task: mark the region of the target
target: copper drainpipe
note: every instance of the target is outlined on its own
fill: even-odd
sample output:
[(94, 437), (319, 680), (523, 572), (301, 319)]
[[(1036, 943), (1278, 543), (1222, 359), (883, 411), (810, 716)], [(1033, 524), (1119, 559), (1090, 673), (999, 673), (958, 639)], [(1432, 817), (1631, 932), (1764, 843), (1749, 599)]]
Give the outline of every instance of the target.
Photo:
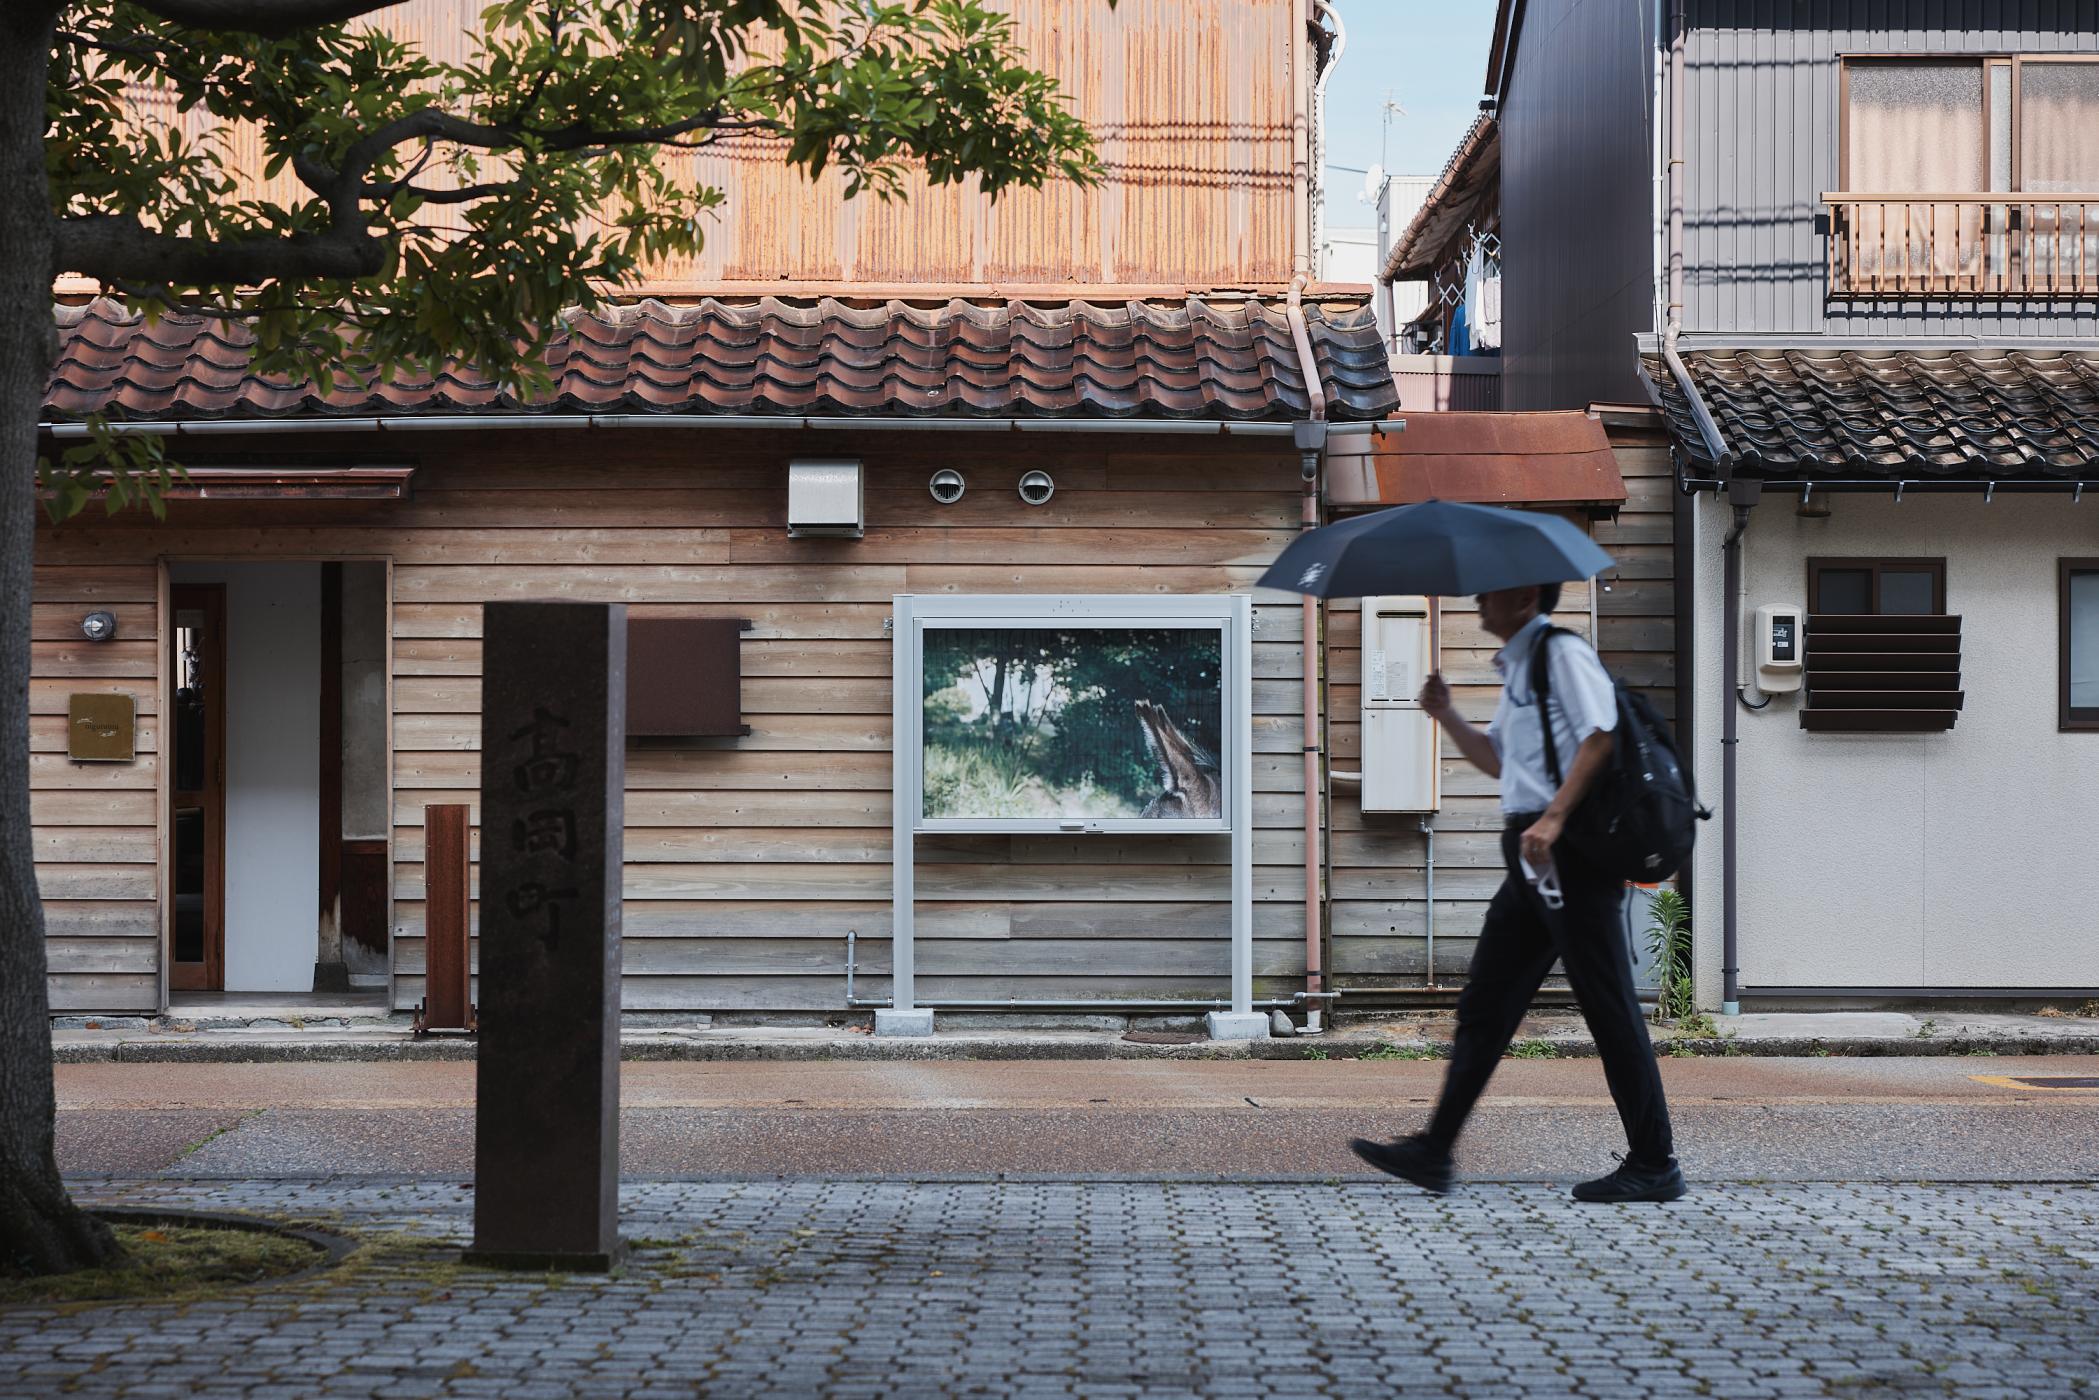
[[(1322, 831), (1321, 712), (1318, 682), (1320, 651), (1319, 615), (1316, 601), (1308, 594), (1301, 601), (1301, 664), (1303, 732), (1303, 778), (1305, 850), (1305, 934), (1307, 1033), (1323, 1030), (1325, 1003), (1328, 999), (1321, 954), (1322, 908)], [(1308, 399), (1308, 421), (1296, 426), (1302, 478), (1301, 527), (1307, 532), (1320, 524), (1319, 496), (1321, 463), (1325, 441), (1327, 405), (1303, 309), (1302, 294), (1307, 278), (1301, 272), (1291, 284), (1286, 313), (1299, 363), (1303, 367)]]

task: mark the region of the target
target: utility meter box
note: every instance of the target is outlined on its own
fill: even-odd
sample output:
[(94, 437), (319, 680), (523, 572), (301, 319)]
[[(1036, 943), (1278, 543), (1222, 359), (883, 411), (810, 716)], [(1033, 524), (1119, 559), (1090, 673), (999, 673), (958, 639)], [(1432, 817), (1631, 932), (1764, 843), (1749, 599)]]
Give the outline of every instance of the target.
[(862, 463), (856, 459), (800, 459), (789, 462), (788, 503), (788, 533), (790, 538), (813, 537), (836, 537), (859, 538), (864, 535), (864, 492)]
[(1801, 689), (1804, 680), (1805, 613), (1803, 608), (1793, 605), (1769, 605), (1758, 608), (1756, 616), (1756, 686), (1766, 694), (1792, 693)]
[(1362, 598), (1362, 768), (1361, 807), (1364, 812), (1426, 813), (1440, 806), (1439, 726), (1421, 707), (1418, 696), (1430, 673), (1435, 671), (1433, 602), (1420, 596), (1375, 596)]

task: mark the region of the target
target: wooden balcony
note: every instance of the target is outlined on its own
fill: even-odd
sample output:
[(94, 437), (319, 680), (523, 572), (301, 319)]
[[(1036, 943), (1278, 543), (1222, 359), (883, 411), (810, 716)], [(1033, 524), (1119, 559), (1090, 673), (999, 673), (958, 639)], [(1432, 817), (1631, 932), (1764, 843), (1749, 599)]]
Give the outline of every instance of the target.
[(2049, 195), (1928, 193), (1900, 194), (1824, 193), (1830, 212), (1827, 273), (1830, 295), (1840, 297), (2063, 297), (2099, 295), (2099, 192)]

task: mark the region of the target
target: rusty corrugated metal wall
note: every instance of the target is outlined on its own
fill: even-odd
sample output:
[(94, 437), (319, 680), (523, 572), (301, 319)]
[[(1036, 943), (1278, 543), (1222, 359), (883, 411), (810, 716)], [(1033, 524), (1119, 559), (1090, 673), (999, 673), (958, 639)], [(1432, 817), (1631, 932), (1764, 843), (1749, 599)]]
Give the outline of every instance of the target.
[[(1292, 64), (1307, 61), (1308, 46), (1292, 37), (1290, 0), (1063, 0), (1009, 0), (1022, 43), (1033, 61), (1056, 76), (1100, 143), (1109, 178), (1090, 192), (1061, 183), (991, 201), (971, 191), (910, 180), (906, 198), (847, 200), (835, 171), (812, 183), (781, 163), (786, 143), (768, 138), (727, 141), (706, 151), (663, 153), (727, 194), (698, 259), (665, 262), (633, 291), (665, 294), (725, 291), (806, 292), (849, 288), (864, 294), (927, 284), (1012, 293), (1067, 284), (1150, 292), (1286, 285), (1292, 274)], [(484, 0), (414, 0), (384, 12), (380, 21), (439, 61), (465, 61)], [(304, 197), (289, 172), (266, 181), (253, 132), (234, 132), (231, 149), (246, 178), (238, 196), (288, 202)], [(164, 97), (140, 93), (141, 115), (201, 132), (197, 114), (178, 115)]]

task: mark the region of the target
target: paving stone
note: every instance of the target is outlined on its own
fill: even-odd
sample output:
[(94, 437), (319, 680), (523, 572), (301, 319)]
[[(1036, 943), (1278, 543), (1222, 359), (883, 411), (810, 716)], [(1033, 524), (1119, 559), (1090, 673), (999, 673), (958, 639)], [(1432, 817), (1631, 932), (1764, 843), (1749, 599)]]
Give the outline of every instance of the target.
[(376, 1237), (368, 1261), (349, 1272), (251, 1288), (195, 1304), (0, 1310), (0, 1397), (230, 1395), (353, 1397), (789, 1397), (1082, 1396), (1113, 1400), (1383, 1394), (1790, 1397), (1895, 1394), (2098, 1397), (2091, 1338), (2099, 1335), (2099, 1254), (2062, 1245), (2099, 1236), (2099, 1185), (1744, 1185), (1706, 1190), (1669, 1208), (1598, 1212), (1547, 1186), (1479, 1188), (1442, 1200), (1362, 1183), (787, 1180), (635, 1183), (621, 1196), (624, 1233), (651, 1243), (617, 1276), (506, 1275), (458, 1267), (455, 1251), (470, 1229), (471, 1193), (458, 1182), (335, 1180), (93, 1182), (89, 1198), (308, 1219)]

